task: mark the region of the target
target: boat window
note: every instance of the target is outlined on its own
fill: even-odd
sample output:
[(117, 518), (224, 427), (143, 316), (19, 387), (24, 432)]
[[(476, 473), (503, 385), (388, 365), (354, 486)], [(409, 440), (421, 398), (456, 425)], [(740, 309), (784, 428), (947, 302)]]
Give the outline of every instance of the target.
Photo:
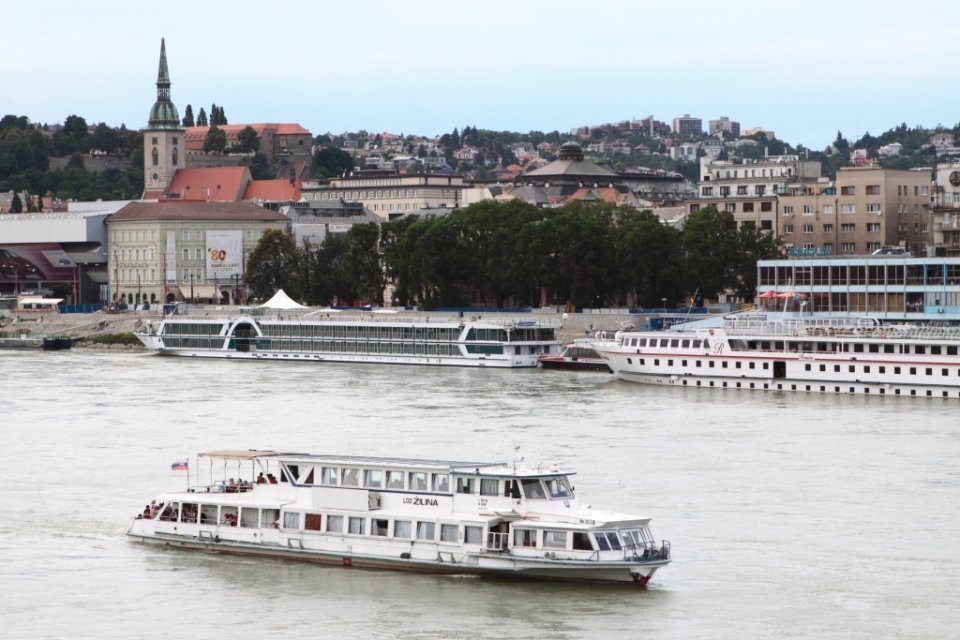
[(419, 521), (417, 524), (417, 539), (420, 540), (435, 541), (435, 523)]
[(679, 339), (672, 339), (670, 342), (670, 346), (671, 348), (675, 348), (679, 347)]
[(433, 474), (433, 491), (440, 492), (449, 492), (449, 479), (447, 474)]
[(290, 478), (297, 478), (299, 475), (299, 467), (296, 465), (288, 465), (282, 468), (281, 478), (281, 482), (290, 482)]
[(383, 472), (380, 470), (368, 470), (364, 470), (364, 486), (372, 488), (381, 488), (383, 483)]
[(409, 487), (411, 491), (428, 491), (427, 477), (427, 473), (423, 472), (409, 472)]
[(554, 548), (565, 549), (567, 540), (567, 532), (563, 531), (555, 531), (547, 530), (543, 532), (543, 548)]
[(300, 525), (300, 514), (296, 512), (285, 512), (283, 518), (283, 529), (299, 529)]
[(388, 532), (388, 527), (389, 521), (386, 519), (372, 519), (371, 535), (386, 537)]
[(333, 467), (322, 467), (321, 480), (322, 484), (325, 485), (336, 486), (338, 483), (338, 477), (337, 473), (338, 469)]
[(529, 529), (515, 529), (514, 534), (514, 547), (536, 547), (536, 531)]
[(337, 515), (328, 515), (326, 519), (327, 521), (325, 531), (329, 533), (343, 533), (343, 516)]
[(469, 478), (457, 477), (457, 493), (461, 493), (468, 494), (473, 493), (473, 479)]
[(932, 345), (928, 348), (930, 348), (930, 354), (933, 355), (942, 355), (942, 350), (940, 346), (936, 345)]
[(221, 524), (228, 526), (236, 526), (238, 521), (238, 508), (233, 506), (225, 506), (221, 508)]
[(342, 469), (342, 486), (359, 486), (359, 469)]
[(180, 514), (181, 518), (181, 522), (188, 523), (196, 523), (198, 515), (198, 505), (191, 503), (183, 503)]
[(551, 498), (569, 498), (572, 494), (566, 477), (559, 477), (557, 478), (544, 479), (544, 483)]
[(358, 535), (364, 535), (364, 518), (358, 517), (349, 517), (348, 522), (348, 533)]
[(313, 514), (309, 513), (305, 515), (305, 520), (304, 529), (312, 531), (322, 531), (322, 518), (321, 514)]
[(645, 338), (641, 338), (643, 339), (639, 339), (639, 346), (642, 347), (646, 347), (647, 345), (647, 339)]
[(314, 485), (314, 467), (312, 466), (308, 467), (309, 471), (307, 473), (305, 479), (301, 480), (301, 484), (310, 485)]
[(690, 346), (690, 340), (688, 339), (683, 339), (681, 342), (681, 347), (684, 348), (689, 348)]
[[(620, 540), (616, 532), (606, 532), (606, 538), (608, 542), (611, 549), (618, 550), (622, 549)], [(602, 533), (597, 535), (603, 535)]]
[(521, 481), (524, 495), (528, 500), (533, 499), (545, 499), (546, 495), (539, 479), (523, 479)]
[(240, 527), (253, 528), (259, 528), (259, 509), (247, 507), (241, 508)]
[(573, 550), (585, 550), (592, 551), (594, 548), (591, 543), (589, 536), (583, 532), (573, 532)]
[(201, 505), (200, 510), (200, 524), (215, 524), (217, 521), (217, 511), (218, 509), (216, 505)]
[(393, 489), (404, 489), (403, 476), (403, 472), (392, 470), (386, 471), (386, 488)]
[(504, 497), (508, 497), (516, 499), (522, 498), (521, 497), (519, 486), (519, 480), (507, 480), (504, 484)]
[(411, 539), (411, 521), (397, 520), (394, 523), (393, 537), (401, 539)]
[(925, 354), (927, 348), (923, 345), (915, 345), (914, 348), (914, 354), (919, 354), (917, 355)]
[(178, 519), (179, 515), (179, 503), (175, 502), (172, 502), (165, 506), (157, 518), (158, 520), (167, 521), (174, 521)]
[(596, 532), (594, 535), (599, 550), (604, 551), (610, 550), (610, 547), (607, 541), (605, 534), (601, 532)]
[(459, 526), (450, 524), (441, 524), (440, 541), (443, 542), (450, 542), (454, 543), (458, 542), (458, 538)]
[(489, 496), (494, 496), (498, 495), (499, 481), (496, 479), (483, 478), (480, 483), (480, 495)]
[(464, 527), (464, 544), (482, 544), (483, 536), (483, 528), (479, 526), (470, 526), (468, 525)]

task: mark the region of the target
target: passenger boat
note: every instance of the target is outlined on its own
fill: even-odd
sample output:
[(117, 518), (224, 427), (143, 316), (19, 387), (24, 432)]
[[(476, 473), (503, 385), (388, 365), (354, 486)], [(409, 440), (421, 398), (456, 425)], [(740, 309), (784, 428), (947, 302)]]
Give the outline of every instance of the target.
[(684, 330), (621, 332), (613, 343), (594, 343), (599, 354), (606, 359), (615, 374), (623, 380), (664, 385), (790, 391), (960, 398), (960, 328), (912, 325), (882, 325), (869, 318), (840, 319), (742, 314), (725, 317), (721, 327)]
[(611, 369), (607, 363), (596, 351), (593, 346), (594, 338), (581, 338), (564, 346), (563, 350), (557, 355), (543, 355), (538, 358), (539, 366), (544, 369), (554, 369), (588, 371), (600, 371), (610, 373)]
[(163, 355), (201, 357), (303, 361), (355, 362), (486, 367), (536, 367), (539, 355), (559, 354), (560, 344), (554, 336), (558, 322), (547, 319), (505, 321), (440, 317), (425, 319), (418, 315), (408, 318), (400, 314), (352, 313), (320, 315), (315, 311), (300, 315), (290, 312), (272, 317), (252, 313), (229, 317), (168, 316), (155, 327), (150, 323), (136, 335), (147, 348)]
[(59, 337), (46, 337), (42, 339), (42, 350), (66, 350), (71, 349), (73, 344), (71, 338)]
[[(557, 467), (528, 469), (515, 464), (300, 454), (253, 451), (213, 451), (197, 455), (198, 477), (207, 477), (207, 465), (212, 483), (158, 495), (132, 521), (127, 533), (138, 541), (200, 551), (292, 559), (350, 567), (402, 569), (421, 572), (622, 583), (646, 585), (657, 570), (671, 562), (669, 541), (655, 541), (646, 517), (598, 510), (580, 503), (569, 480), (574, 473)], [(186, 460), (173, 466), (180, 469), (187, 467)]]

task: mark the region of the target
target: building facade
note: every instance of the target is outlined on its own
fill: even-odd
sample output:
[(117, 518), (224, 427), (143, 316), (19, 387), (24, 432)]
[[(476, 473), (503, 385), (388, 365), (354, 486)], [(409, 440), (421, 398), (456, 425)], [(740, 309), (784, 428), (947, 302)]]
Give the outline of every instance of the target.
[(938, 166), (933, 187), (933, 196), (931, 200), (931, 215), (934, 250), (937, 256), (960, 256), (960, 163)]
[(289, 232), (290, 224), (284, 215), (250, 203), (214, 203), (190, 201), (132, 202), (106, 218), (107, 236), (109, 298), (113, 303), (134, 304), (186, 301), (205, 301), (217, 303), (235, 303), (243, 300), (242, 279), (248, 257), (267, 229)]
[(869, 166), (840, 168), (835, 181), (790, 185), (779, 196), (779, 234), (790, 253), (833, 255), (862, 255), (872, 253), (886, 247), (898, 247), (917, 256), (932, 254), (933, 239), (930, 209), (930, 170), (898, 170)]
[(693, 118), (686, 114), (682, 117), (674, 118), (672, 122), (672, 133), (682, 136), (703, 136), (702, 120), (699, 118)]
[(165, 43), (162, 38), (157, 84), (157, 98), (151, 109), (147, 127), (142, 130), (144, 145), (144, 170), (145, 188), (144, 199), (162, 197), (177, 170), (184, 165), (183, 149), (184, 131), (180, 124), (179, 114), (170, 96), (171, 83), (168, 70)]
[(303, 182), (301, 195), (302, 201), (338, 201), (361, 203), (369, 210), (385, 221), (413, 212), (436, 209), (454, 209), (461, 206), (465, 187), (462, 175), (452, 174), (404, 174), (382, 171), (353, 171), (344, 176), (333, 178), (326, 182)]

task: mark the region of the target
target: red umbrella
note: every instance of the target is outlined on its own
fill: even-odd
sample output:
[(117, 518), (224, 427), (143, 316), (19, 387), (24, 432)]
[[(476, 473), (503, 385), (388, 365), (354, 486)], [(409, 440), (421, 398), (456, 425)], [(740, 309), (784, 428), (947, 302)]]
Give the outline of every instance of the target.
[(764, 299), (774, 298), (778, 296), (777, 295), (776, 292), (772, 290), (768, 290), (758, 295), (757, 298)]
[(776, 297), (783, 299), (786, 298), (800, 299), (808, 297), (804, 294), (790, 291), (787, 291), (776, 294)]

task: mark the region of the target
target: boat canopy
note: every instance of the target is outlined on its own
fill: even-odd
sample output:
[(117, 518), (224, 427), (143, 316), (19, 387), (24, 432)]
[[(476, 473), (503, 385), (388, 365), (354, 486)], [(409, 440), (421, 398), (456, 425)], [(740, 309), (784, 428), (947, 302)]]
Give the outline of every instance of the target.
[(272, 298), (260, 306), (261, 308), (289, 310), (290, 309), (304, 309), (309, 307), (307, 307), (298, 303), (292, 299), (281, 289), (279, 289)]
[(277, 452), (268, 450), (220, 450), (216, 451), (204, 452), (198, 454), (198, 458), (211, 458), (229, 460), (251, 460), (265, 456), (272, 456), (277, 454)]

